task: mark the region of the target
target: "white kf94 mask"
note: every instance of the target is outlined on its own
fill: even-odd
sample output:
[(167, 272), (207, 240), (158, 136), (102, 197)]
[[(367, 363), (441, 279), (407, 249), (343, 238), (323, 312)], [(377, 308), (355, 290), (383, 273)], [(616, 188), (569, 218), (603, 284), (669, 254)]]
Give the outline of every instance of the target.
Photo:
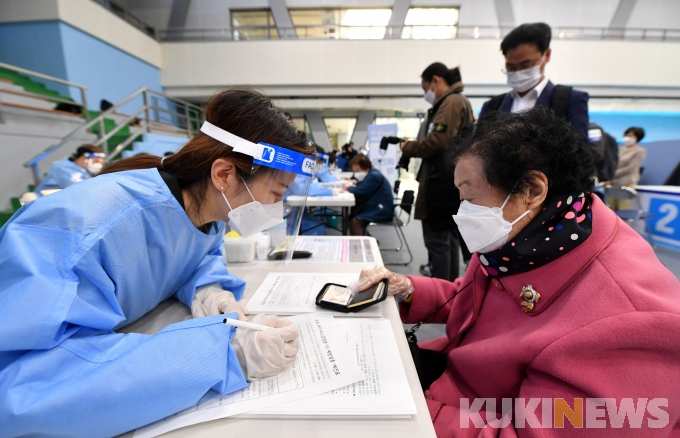
[(283, 201), (271, 204), (262, 204), (254, 199), (246, 183), (242, 180), (247, 190), (253, 201), (243, 205), (235, 209), (232, 209), (224, 193), (221, 193), (230, 210), (228, 214), (230, 228), (245, 238), (279, 224), (283, 221)]
[(460, 206), (457, 214), (452, 216), (458, 227), (460, 232), (470, 252), (487, 253), (496, 249), (502, 246), (507, 242), (508, 236), (512, 229), (512, 226), (532, 211), (529, 209), (512, 222), (505, 220), (503, 216), (503, 209), (512, 194), (511, 192), (505, 200), (500, 208), (496, 206), (492, 208), (473, 204), (467, 201), (463, 201)]

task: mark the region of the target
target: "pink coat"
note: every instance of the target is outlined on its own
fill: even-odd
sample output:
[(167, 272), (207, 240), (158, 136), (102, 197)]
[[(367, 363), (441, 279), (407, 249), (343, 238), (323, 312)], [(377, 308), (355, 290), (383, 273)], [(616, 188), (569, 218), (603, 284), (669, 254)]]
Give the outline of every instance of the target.
[[(498, 279), (486, 276), (475, 254), (464, 277), (452, 282), (424, 277), (411, 277), (415, 290), (411, 304), (400, 307), (404, 323), (418, 323), (460, 289), (460, 293), (431, 322), (446, 323), (446, 336), (419, 344), (423, 348), (448, 354), (446, 372), (424, 393), (438, 438), (450, 437), (641, 436), (680, 436), (680, 283), (658, 260), (649, 244), (594, 196), (593, 203), (593, 233), (580, 246), (555, 261), (531, 271)], [(517, 407), (511, 423), (500, 429), (503, 398), (508, 399), (524, 398), (525, 406), (536, 407), (536, 420), (549, 428), (537, 428), (537, 422), (517, 420)], [(526, 314), (521, 308), (520, 290), (530, 284), (541, 296), (533, 310)], [(632, 412), (618, 429), (625, 406), (639, 409), (639, 418)], [(473, 403), (475, 398), (491, 398), (495, 400), (481, 409)], [(572, 419), (563, 415), (564, 402), (577, 413)], [(545, 403), (531, 402), (530, 398), (551, 398)], [(572, 426), (580, 417), (584, 428), (576, 429)], [(594, 428), (603, 419), (607, 430)], [(555, 427), (563, 420), (564, 428)]]

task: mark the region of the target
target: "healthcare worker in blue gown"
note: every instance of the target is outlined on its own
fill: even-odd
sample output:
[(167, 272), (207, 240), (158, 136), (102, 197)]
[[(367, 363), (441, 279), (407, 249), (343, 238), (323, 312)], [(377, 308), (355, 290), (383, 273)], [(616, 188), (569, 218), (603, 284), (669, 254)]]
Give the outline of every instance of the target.
[(42, 183), (35, 188), (35, 192), (41, 197), (43, 190), (48, 190), (63, 189), (75, 183), (85, 180), (98, 173), (102, 168), (103, 162), (105, 155), (100, 148), (93, 145), (86, 144), (79, 147), (73, 155), (57, 161), (53, 163), (48, 174), (47, 174)]
[[(303, 176), (298, 176), (290, 187), (286, 191), (284, 197), (284, 202), (290, 195), (303, 195), (307, 192), (309, 196), (315, 197), (320, 196), (336, 196), (344, 190), (337, 188), (325, 187), (315, 180), (310, 183), (308, 179)], [(312, 214), (309, 208), (305, 208), (302, 218), (299, 230), (299, 234), (304, 235), (327, 235), (324, 225), (320, 218)], [(326, 161), (319, 157), (324, 152), (319, 146), (315, 146), (317, 155), (316, 166), (314, 176), (320, 179), (320, 175), (323, 175), (326, 180), (320, 180), (323, 182), (336, 181), (338, 178), (331, 174), (326, 165), (326, 172), (322, 171)], [(289, 220), (287, 223), (287, 233), (291, 234), (295, 225), (294, 221)], [(299, 207), (291, 207), (292, 212), (291, 216), (297, 217)]]
[[(23, 206), (0, 231), (0, 437), (29, 436), (110, 437), (150, 423), (194, 405), (210, 389), (226, 394), (247, 387), (249, 378), (274, 375), (293, 362), (297, 351), (297, 328), (288, 321), (272, 316), (257, 315), (254, 322), (273, 327), (264, 331), (239, 330), (222, 323), (224, 315), (243, 318), (247, 310), (237, 303), (244, 292), (245, 282), (227, 272), (221, 252), (226, 221), (245, 235), (283, 221), (282, 195), (295, 175), (255, 165), (251, 155), (236, 152), (228, 143), (263, 142), (277, 145), (294, 155), (295, 151), (314, 154), (304, 134), (295, 130), (265, 96), (245, 88), (222, 91), (209, 102), (205, 115), (213, 130), (198, 133), (181, 151), (169, 157), (140, 156), (119, 161), (104, 169), (99, 176)], [(172, 296), (191, 308), (194, 319), (170, 325), (155, 335), (115, 333)]]
[(315, 173), (315, 177), (321, 182), (333, 182), (338, 181), (338, 177), (331, 173), (328, 165), (328, 161), (329, 157), (326, 153), (324, 149), (317, 145), (315, 145), (317, 156), (320, 160), (317, 171)]

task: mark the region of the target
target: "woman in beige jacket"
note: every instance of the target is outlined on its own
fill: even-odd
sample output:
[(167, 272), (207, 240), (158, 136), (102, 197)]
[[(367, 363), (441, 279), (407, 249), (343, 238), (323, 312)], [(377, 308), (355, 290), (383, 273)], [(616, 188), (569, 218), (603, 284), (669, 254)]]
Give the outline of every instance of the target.
[[(625, 131), (622, 145), (619, 149), (619, 162), (614, 179), (611, 185), (615, 187), (620, 186), (634, 187), (640, 181), (640, 167), (646, 156), (647, 151), (638, 144), (643, 138), (645, 134), (643, 129), (639, 127), (630, 127)], [(612, 199), (610, 203), (613, 209), (615, 210), (628, 208), (628, 201), (619, 201)]]

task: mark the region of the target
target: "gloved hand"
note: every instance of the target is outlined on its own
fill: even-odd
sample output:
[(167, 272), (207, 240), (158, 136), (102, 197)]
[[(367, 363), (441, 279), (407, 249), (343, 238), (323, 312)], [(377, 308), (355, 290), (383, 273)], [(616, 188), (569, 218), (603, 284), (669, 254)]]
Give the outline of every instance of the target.
[(297, 339), (299, 335), (298, 328), (286, 319), (281, 319), (273, 315), (258, 314), (250, 322), (269, 326), (273, 328), (261, 331), (237, 328), (232, 343), (242, 369), (246, 378), (267, 377), (275, 375), (294, 362), (299, 346)]
[(195, 318), (213, 315), (236, 312), (239, 320), (245, 321), (247, 319), (245, 315), (249, 313), (248, 309), (237, 302), (234, 296), (231, 292), (224, 290), (218, 285), (210, 285), (199, 288), (195, 293), (191, 308), (193, 317)]
[(341, 192), (342, 194), (343, 190), (339, 188), (333, 188), (332, 191), (332, 195), (334, 196), (338, 196)]
[(413, 293), (414, 289), (411, 280), (405, 276), (391, 271), (383, 267), (377, 267), (367, 268), (362, 270), (358, 281), (350, 286), (353, 291), (362, 291), (384, 279), (388, 279), (388, 294), (394, 296), (399, 300), (405, 300)]

